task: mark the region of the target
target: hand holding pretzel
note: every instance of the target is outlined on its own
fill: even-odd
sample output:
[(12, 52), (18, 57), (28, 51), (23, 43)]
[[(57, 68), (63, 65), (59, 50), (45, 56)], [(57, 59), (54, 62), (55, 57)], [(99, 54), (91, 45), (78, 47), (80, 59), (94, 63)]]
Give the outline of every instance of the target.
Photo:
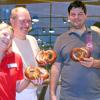
[(32, 80), (39, 79), (39, 78), (44, 80), (48, 78), (49, 76), (49, 74), (47, 70), (41, 67), (36, 67), (32, 66), (30, 67), (31, 66), (27, 67), (25, 71), (25, 75), (28, 79)]

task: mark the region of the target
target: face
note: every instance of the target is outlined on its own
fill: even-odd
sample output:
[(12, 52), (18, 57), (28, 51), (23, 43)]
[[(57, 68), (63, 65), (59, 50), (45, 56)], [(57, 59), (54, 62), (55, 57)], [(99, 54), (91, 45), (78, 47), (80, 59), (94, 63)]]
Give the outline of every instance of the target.
[(7, 50), (11, 45), (12, 37), (12, 32), (11, 34), (12, 31), (8, 28), (3, 28), (5, 29), (1, 29), (0, 32), (0, 52), (3, 52)]
[(87, 18), (87, 16), (82, 9), (83, 8), (72, 8), (69, 15), (68, 14), (68, 19), (69, 19), (72, 26), (73, 27), (77, 29), (78, 29), (82, 28), (85, 24), (85, 22)]
[(24, 36), (27, 34), (28, 34), (30, 28), (32, 24), (31, 23), (31, 18), (28, 12), (22, 11), (24, 12), (18, 12), (16, 17), (17, 18), (13, 19), (12, 24), (13, 30), (14, 28), (14, 33), (18, 35), (23, 37)]

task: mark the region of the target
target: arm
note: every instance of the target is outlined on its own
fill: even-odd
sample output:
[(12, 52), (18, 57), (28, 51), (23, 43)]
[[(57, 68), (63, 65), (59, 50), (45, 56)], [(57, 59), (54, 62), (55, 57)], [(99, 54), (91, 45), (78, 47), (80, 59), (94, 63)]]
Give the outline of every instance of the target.
[(94, 59), (93, 67), (96, 68), (100, 68), (100, 60)]
[(31, 80), (25, 79), (21, 80), (18, 80), (16, 84), (16, 90), (17, 92), (21, 92), (23, 90), (29, 85), (30, 81)]
[(61, 70), (60, 65), (62, 64), (58, 63), (56, 63), (52, 65), (51, 69), (51, 73), (49, 74), (51, 74), (50, 79), (50, 97), (51, 99), (49, 100), (57, 100), (56, 93), (57, 86), (57, 82), (59, 79), (60, 74)]
[(34, 85), (41, 86), (43, 82), (43, 79), (39, 79), (41, 78), (34, 80), (25, 79), (17, 81), (16, 86), (16, 91), (20, 93), (22, 91), (28, 86), (31, 81)]

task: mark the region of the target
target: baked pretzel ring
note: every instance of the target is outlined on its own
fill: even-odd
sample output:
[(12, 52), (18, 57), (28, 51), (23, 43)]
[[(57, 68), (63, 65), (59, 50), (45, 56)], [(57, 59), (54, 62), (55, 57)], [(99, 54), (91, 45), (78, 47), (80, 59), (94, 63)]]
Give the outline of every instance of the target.
[(49, 75), (48, 71), (44, 68), (38, 67), (40, 71), (40, 78), (44, 80), (47, 79), (48, 79)]
[(89, 58), (90, 56), (90, 52), (88, 48), (83, 47), (81, 48), (73, 48), (70, 54), (72, 59), (72, 60), (76, 61), (80, 61), (85, 59), (83, 58)]
[(37, 54), (36, 59), (37, 61), (40, 66), (45, 66), (47, 64), (46, 60), (47, 62), (47, 57), (48, 57), (47, 53), (43, 50), (42, 50)]
[(42, 50), (37, 54), (36, 59), (37, 61), (40, 66), (45, 66), (49, 64), (53, 64), (55, 62), (57, 55), (56, 57), (56, 52), (53, 50), (48, 50), (44, 51), (46, 50)]
[(46, 51), (48, 55), (47, 62), (51, 64), (53, 64), (55, 62), (57, 55), (56, 57), (56, 52), (53, 50), (48, 50)]
[(25, 71), (25, 75), (28, 79), (33, 80), (39, 78), (40, 74), (40, 70), (36, 67), (30, 67), (30, 66), (26, 68)]
[(30, 67), (30, 66), (26, 68), (25, 71), (25, 75), (28, 79), (33, 80), (40, 78), (44, 80), (48, 78), (49, 76), (49, 74), (47, 70), (43, 68), (39, 67), (32, 67), (34, 66)]

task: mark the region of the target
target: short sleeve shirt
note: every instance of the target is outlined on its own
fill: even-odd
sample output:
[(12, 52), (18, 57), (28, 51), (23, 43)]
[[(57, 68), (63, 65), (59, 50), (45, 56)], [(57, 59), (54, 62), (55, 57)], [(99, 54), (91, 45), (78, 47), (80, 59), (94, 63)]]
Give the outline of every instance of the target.
[(10, 53), (6, 55), (5, 55), (0, 64), (0, 100), (15, 100), (16, 94), (16, 81), (19, 80), (23, 79), (22, 65), (23, 67), (22, 61), (20, 56), (12, 52)]
[(61, 75), (61, 79), (62, 83), (61, 88), (61, 100), (96, 100), (93, 98), (100, 98), (100, 69), (92, 68), (87, 68), (83, 66), (78, 62), (73, 61), (70, 56), (70, 51), (71, 53), (72, 48), (81, 47), (87, 46), (86, 45), (87, 35), (91, 35), (92, 36), (92, 40), (93, 50), (91, 52), (91, 56), (95, 58), (96, 59), (100, 59), (100, 34), (96, 33), (92, 31), (91, 30), (91, 34), (89, 33), (90, 31), (90, 29), (81, 35), (81, 36), (76, 33), (73, 32), (69, 33), (64, 33), (60, 36), (58, 37), (56, 42), (54, 48), (57, 53), (57, 62), (61, 63), (61, 70), (62, 68)]

